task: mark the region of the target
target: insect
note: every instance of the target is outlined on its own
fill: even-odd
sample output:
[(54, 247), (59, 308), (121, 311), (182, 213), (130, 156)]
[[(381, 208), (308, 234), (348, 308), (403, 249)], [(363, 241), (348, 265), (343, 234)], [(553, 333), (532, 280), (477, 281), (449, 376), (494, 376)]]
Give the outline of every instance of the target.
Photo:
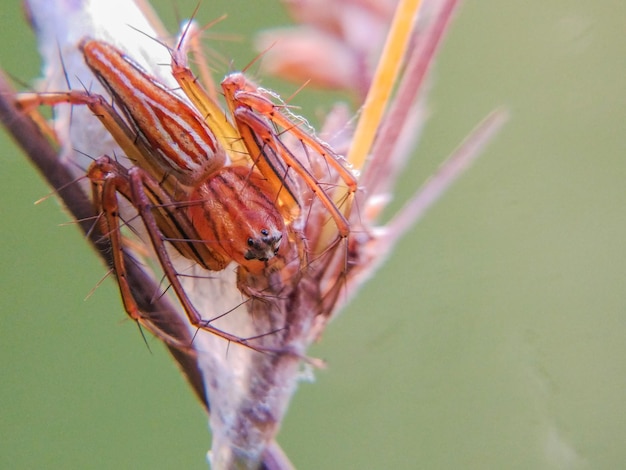
[[(302, 123), (273, 100), (274, 95), (256, 86), (240, 73), (228, 75), (222, 84), (231, 119), (201, 87), (188, 67), (180, 50), (172, 51), (172, 73), (189, 101), (173, 92), (147, 73), (121, 51), (102, 41), (87, 39), (81, 45), (85, 62), (112, 97), (114, 106), (101, 96), (81, 91), (20, 95), (19, 102), (23, 108), (64, 103), (89, 106), (133, 163), (128, 169), (109, 156), (100, 156), (85, 173), (91, 182), (94, 202), (101, 216), (100, 222), (112, 245), (115, 271), (125, 308), (130, 317), (140, 322), (141, 314), (126, 280), (126, 267), (122, 257), (123, 239), (120, 230), (120, 195), (132, 204), (144, 224), (161, 267), (194, 327), (206, 330), (230, 341), (250, 346), (249, 341), (216, 328), (199, 313), (186, 294), (166, 247), (166, 239), (186, 258), (211, 271), (221, 271), (233, 261), (238, 265), (238, 287), (247, 296), (258, 295), (246, 282), (246, 276), (259, 274), (296, 260), (299, 266), (313, 252), (320, 252), (320, 240), (305, 240), (299, 223), (305, 215), (301, 209), (319, 201), (326, 210), (334, 225), (334, 241), (348, 238), (350, 227), (346, 215), (357, 187), (356, 178), (348, 166), (324, 143), (301, 128)], [(300, 155), (284, 142), (286, 136), (299, 143)]]

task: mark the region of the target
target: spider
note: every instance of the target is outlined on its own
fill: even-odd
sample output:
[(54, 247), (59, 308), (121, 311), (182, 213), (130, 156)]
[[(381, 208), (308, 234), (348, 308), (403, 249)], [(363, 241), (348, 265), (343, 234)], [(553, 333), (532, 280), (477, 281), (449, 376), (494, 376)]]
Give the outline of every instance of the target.
[[(183, 99), (146, 72), (124, 53), (102, 40), (86, 39), (80, 45), (86, 64), (111, 95), (114, 107), (102, 96), (80, 91), (20, 95), (19, 102), (23, 108), (64, 103), (87, 106), (101, 121), (133, 164), (128, 169), (108, 156), (101, 156), (92, 163), (86, 173), (92, 185), (93, 199), (114, 253), (114, 267), (125, 309), (131, 318), (140, 322), (141, 314), (126, 280), (118, 194), (129, 201), (143, 221), (160, 264), (192, 324), (230, 341), (251, 347), (248, 341), (214, 327), (200, 315), (184, 291), (163, 240), (168, 240), (182, 255), (211, 271), (221, 271), (233, 261), (238, 265), (238, 280), (243, 279), (247, 273), (261, 273), (284, 261), (295, 248), (300, 252), (298, 259), (304, 259), (307, 249), (295, 221), (302, 217), (303, 197), (319, 200), (334, 222), (338, 239), (347, 239), (350, 229), (346, 216), (357, 185), (356, 178), (345, 162), (320, 140), (301, 128), (302, 122), (288, 112), (282, 103), (276, 104), (272, 93), (258, 87), (241, 73), (230, 74), (221, 84), (230, 113), (230, 119), (197, 82), (180, 50), (172, 52), (172, 73), (189, 101)], [(283, 141), (283, 134), (299, 142), (304, 156), (299, 156)], [(318, 154), (327, 167), (311, 162), (310, 153)], [(248, 296), (256, 294), (239, 281), (241, 291)], [(332, 174), (330, 182), (320, 183), (320, 174)], [(344, 191), (334, 191), (341, 180)]]

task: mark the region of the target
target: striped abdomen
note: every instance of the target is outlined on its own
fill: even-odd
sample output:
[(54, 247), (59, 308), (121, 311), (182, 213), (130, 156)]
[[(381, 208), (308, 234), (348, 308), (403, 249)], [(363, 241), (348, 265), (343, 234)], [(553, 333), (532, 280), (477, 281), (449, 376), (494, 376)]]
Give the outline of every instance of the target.
[(137, 133), (142, 136), (151, 148), (165, 173), (175, 172), (182, 183), (189, 184), (200, 175), (214, 171), (224, 165), (225, 157), (223, 150), (217, 145), (215, 138), (200, 116), (185, 102), (144, 71), (133, 61), (111, 45), (95, 40), (89, 40), (81, 44), (86, 63), (114, 99), (115, 103), (124, 113)]

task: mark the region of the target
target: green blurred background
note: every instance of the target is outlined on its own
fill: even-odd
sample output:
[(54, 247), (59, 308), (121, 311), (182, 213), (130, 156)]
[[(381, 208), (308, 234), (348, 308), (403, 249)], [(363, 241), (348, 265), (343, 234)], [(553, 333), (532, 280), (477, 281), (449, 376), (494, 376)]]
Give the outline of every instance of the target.
[[(510, 109), (513, 118), (475, 166), (401, 243), (390, 260), (328, 331), (312, 354), (327, 359), (330, 368), (316, 373), (317, 383), (300, 385), (278, 440), (299, 469), (342, 468), (512, 468), (623, 468), (626, 461), (626, 220), (626, 128), (626, 41), (626, 4), (622, 1), (533, 0), (528, 2), (469, 1), (461, 8), (436, 67), (430, 106), (432, 113), (420, 147), (401, 184), (400, 198), (407, 197), (485, 114), (502, 104)], [(150, 354), (135, 326), (125, 318), (113, 280), (107, 280), (85, 301), (105, 270), (75, 227), (58, 225), (69, 220), (54, 200), (32, 205), (50, 190), (3, 132), (0, 183), (0, 468), (206, 468), (204, 455), (210, 444), (204, 415), (169, 357), (155, 341)], [(34, 38), (22, 20), (18, 2), (4, 2), (0, 18), (0, 66), (26, 82), (38, 75), (39, 63)], [(288, 20), (275, 1), (204, 1), (198, 18), (204, 23), (226, 12), (230, 17), (215, 29), (248, 37), (260, 28), (284, 24)], [(214, 47), (241, 68), (254, 56), (247, 42), (220, 41)], [(190, 15), (197, 1), (169, 0), (156, 4), (171, 30), (176, 29), (176, 11)], [(313, 116), (325, 95), (298, 98), (308, 116)], [(296, 86), (270, 83), (287, 97)]]

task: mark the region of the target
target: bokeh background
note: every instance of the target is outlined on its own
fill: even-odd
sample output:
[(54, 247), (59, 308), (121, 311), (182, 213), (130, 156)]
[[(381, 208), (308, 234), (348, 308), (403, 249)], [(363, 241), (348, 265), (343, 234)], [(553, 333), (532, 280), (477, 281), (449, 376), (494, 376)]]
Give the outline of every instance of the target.
[[(508, 468), (622, 468), (626, 459), (626, 188), (626, 77), (625, 5), (624, 1), (532, 0), (527, 2), (469, 1), (460, 9), (437, 63), (430, 102), (431, 117), (416, 154), (401, 183), (398, 201), (408, 196), (486, 113), (498, 106), (508, 107), (513, 118), (480, 160), (400, 244), (390, 260), (330, 328), (311, 354), (328, 360), (329, 369), (316, 372), (316, 382), (300, 385), (278, 440), (299, 469), (342, 468)], [(53, 198), (37, 206), (32, 203), (50, 191), (5, 134), (0, 134), (0, 468), (203, 468), (209, 443), (205, 417), (167, 354), (153, 341), (150, 353), (135, 326), (125, 318), (113, 280), (107, 280), (85, 301), (106, 271), (74, 226), (58, 226), (69, 220)], [(228, 12), (229, 18), (214, 29), (243, 41), (219, 40), (213, 46), (240, 68), (254, 56), (248, 38), (260, 28), (286, 24), (288, 19), (275, 0), (202, 2), (199, 18), (202, 23)], [(5, 2), (0, 13), (0, 66), (26, 83), (38, 75), (39, 63), (35, 43), (16, 2)], [(176, 29), (176, 16), (191, 14), (197, 0), (155, 2), (171, 31)], [(297, 99), (308, 117), (328, 108), (328, 95), (309, 93)], [(287, 97), (297, 86), (265, 81)]]

